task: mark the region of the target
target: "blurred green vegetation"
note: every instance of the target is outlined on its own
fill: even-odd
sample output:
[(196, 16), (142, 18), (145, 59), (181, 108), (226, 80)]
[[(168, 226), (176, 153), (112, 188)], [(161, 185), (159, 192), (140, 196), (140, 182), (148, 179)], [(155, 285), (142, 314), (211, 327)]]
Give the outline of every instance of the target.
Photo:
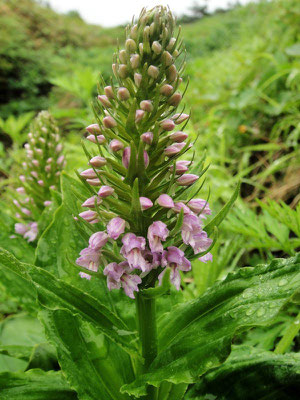
[[(241, 197), (221, 228), (218, 244), (214, 248), (214, 261), (208, 265), (198, 263), (193, 277), (194, 283), (187, 282), (191, 292), (201, 292), (223, 274), (237, 266), (267, 261), (274, 256), (292, 255), (299, 247), (299, 218), (300, 156), (299, 140), (300, 132), (300, 4), (298, 0), (272, 0), (234, 7), (229, 11), (206, 16), (195, 22), (182, 24), (182, 28), (187, 54), (186, 82), (189, 77), (189, 87), (185, 96), (186, 110), (191, 110), (191, 121), (187, 128), (190, 134), (198, 137), (196, 144), (196, 157), (202, 157), (205, 151), (210, 165), (201, 197), (208, 198), (215, 213), (229, 199), (238, 181), (242, 182)], [(94, 121), (91, 104), (97, 92), (96, 84), (100, 74), (109, 82), (113, 54), (119, 41), (123, 41), (125, 30), (121, 27), (107, 29), (87, 24), (75, 12), (60, 16), (48, 7), (31, 0), (0, 0), (0, 173), (3, 178), (0, 188), (8, 184), (20, 166), (20, 153), (30, 120), (38, 110), (48, 108), (58, 120), (64, 136), (68, 171), (87, 166), (80, 143), (86, 126)], [(289, 218), (297, 222), (298, 227), (292, 226)]]

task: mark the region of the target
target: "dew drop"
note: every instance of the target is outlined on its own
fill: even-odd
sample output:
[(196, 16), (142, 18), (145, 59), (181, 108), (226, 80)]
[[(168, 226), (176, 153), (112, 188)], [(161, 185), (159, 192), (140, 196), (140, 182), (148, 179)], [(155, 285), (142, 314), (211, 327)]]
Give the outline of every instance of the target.
[(251, 297), (253, 292), (252, 289), (247, 289), (243, 292), (242, 296), (243, 298), (247, 298)]
[(288, 283), (287, 279), (281, 279), (278, 284), (280, 287), (281, 287), (287, 284)]
[(263, 308), (259, 308), (257, 312), (257, 316), (260, 317), (264, 315), (265, 313), (265, 309)]
[(299, 325), (300, 324), (300, 320), (296, 320), (294, 323), (295, 325)]
[(246, 311), (246, 315), (249, 316), (253, 314), (255, 310), (253, 308), (250, 308)]

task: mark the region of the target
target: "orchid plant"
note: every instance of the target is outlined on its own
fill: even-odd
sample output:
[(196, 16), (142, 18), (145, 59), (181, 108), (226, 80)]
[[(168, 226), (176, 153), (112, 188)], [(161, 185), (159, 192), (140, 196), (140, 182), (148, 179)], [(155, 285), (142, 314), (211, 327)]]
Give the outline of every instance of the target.
[[(300, 276), (299, 256), (251, 268), (242, 268), (211, 287), (200, 296), (188, 301), (184, 298), (182, 274), (192, 274), (194, 259), (209, 268), (211, 257), (210, 251), (217, 238), (217, 228), (232, 206), (239, 193), (239, 185), (226, 205), (213, 216), (207, 198), (201, 198), (199, 194), (203, 186), (202, 178), (207, 169), (203, 158), (198, 160), (193, 150), (194, 143), (185, 131), (189, 117), (180, 104), (186, 88), (180, 93), (184, 63), (183, 44), (172, 13), (162, 6), (150, 10), (143, 10), (138, 19), (127, 28), (125, 47), (114, 56), (113, 71), (115, 78), (108, 86), (101, 80), (98, 98), (94, 108), (97, 121), (87, 127), (88, 134), (83, 143), (89, 167), (78, 173), (79, 181), (62, 172), (61, 181), (62, 203), (56, 210), (52, 221), (38, 240), (34, 265), (23, 263), (4, 250), (0, 250), (0, 278), (8, 293), (21, 300), (24, 308), (30, 313), (38, 316), (45, 329), (45, 339), (49, 343), (39, 352), (13, 346), (0, 348), (1, 353), (28, 361), (26, 372), (0, 374), (0, 398), (30, 400), (72, 399), (87, 400), (153, 400), (212, 399), (221, 394), (220, 399), (250, 399), (248, 386), (240, 383), (232, 390), (231, 382), (245, 375), (252, 386), (265, 366), (265, 378), (255, 393), (264, 396), (271, 392), (275, 399), (281, 399), (278, 384), (285, 384), (288, 367), (293, 367), (288, 381), (289, 391), (299, 377), (300, 357), (283, 354), (291, 345), (297, 332), (293, 323), (289, 324), (276, 352), (259, 352), (249, 344), (232, 346), (232, 340), (245, 331), (258, 325), (266, 326), (274, 321), (280, 311), (288, 302), (296, 304), (295, 294), (299, 288)], [(53, 356), (53, 346), (59, 367), (53, 372), (44, 361)]]

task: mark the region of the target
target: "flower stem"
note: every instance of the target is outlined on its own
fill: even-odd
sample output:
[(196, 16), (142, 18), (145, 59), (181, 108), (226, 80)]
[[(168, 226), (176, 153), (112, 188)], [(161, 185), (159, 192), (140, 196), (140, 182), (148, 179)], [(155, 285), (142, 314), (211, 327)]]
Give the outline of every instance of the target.
[[(144, 360), (143, 369), (142, 373), (147, 371), (149, 367), (155, 358), (157, 354), (157, 338), (156, 315), (156, 306), (154, 298), (148, 299), (143, 297), (142, 293), (136, 293), (137, 318), (140, 341), (141, 350)], [(155, 400), (157, 397), (158, 389), (152, 386), (148, 386), (148, 395), (143, 399), (151, 400)]]
[(292, 323), (288, 328), (284, 335), (278, 343), (274, 351), (274, 353), (279, 354), (284, 354), (290, 346), (300, 329), (300, 312)]

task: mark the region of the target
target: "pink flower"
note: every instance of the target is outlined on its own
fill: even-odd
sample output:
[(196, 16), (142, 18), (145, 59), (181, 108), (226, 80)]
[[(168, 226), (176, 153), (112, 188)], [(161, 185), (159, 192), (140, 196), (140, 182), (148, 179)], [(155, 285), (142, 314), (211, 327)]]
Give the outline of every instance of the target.
[(187, 139), (188, 135), (188, 134), (181, 131), (179, 131), (172, 133), (169, 137), (173, 142), (177, 142), (178, 143), (183, 142)]
[(199, 258), (199, 260), (205, 263), (209, 262), (207, 261), (212, 261), (213, 259), (213, 257), (211, 253), (209, 252), (203, 256)]
[[(161, 265), (169, 267), (171, 270), (170, 275), (170, 279), (171, 283), (175, 286), (177, 290), (179, 290), (181, 281), (180, 273), (179, 271), (191, 271), (191, 263), (184, 256), (184, 252), (178, 248), (174, 246), (170, 246), (167, 250), (163, 252), (162, 258)], [(158, 278), (161, 285), (164, 274), (166, 271), (166, 267)]]
[(82, 207), (86, 207), (93, 208), (95, 207), (95, 202), (98, 206), (102, 201), (102, 200), (96, 196), (93, 196), (89, 198), (82, 204)]
[(160, 221), (155, 221), (149, 226), (148, 231), (147, 237), (149, 242), (149, 246), (152, 252), (161, 252), (163, 251), (163, 247), (161, 243), (161, 241), (165, 241), (167, 238), (169, 234), (166, 224)]
[(201, 198), (197, 199), (194, 199), (190, 200), (187, 204), (192, 211), (197, 214), (201, 213), (200, 217), (205, 218), (207, 217), (204, 215), (211, 215), (211, 211), (208, 202), (203, 199), (199, 199)]
[[(181, 175), (188, 171), (188, 167), (191, 163), (190, 161), (182, 160), (178, 161), (177, 161), (175, 165), (175, 171), (176, 175)], [(173, 164), (170, 168), (170, 171), (173, 172)]]
[(94, 135), (98, 133), (102, 133), (101, 132), (100, 128), (98, 124), (92, 124), (88, 126), (87, 125), (86, 129), (89, 133), (94, 134)]
[(91, 249), (98, 250), (104, 246), (107, 242), (109, 238), (109, 236), (104, 232), (100, 231), (95, 233), (89, 238), (89, 246)]
[(80, 253), (80, 257), (76, 259), (76, 264), (82, 267), (92, 271), (97, 272), (100, 262), (100, 251), (92, 248), (88, 247), (83, 249)]
[(164, 151), (164, 152), (166, 156), (170, 157), (177, 154), (183, 149), (186, 144), (185, 142), (180, 142), (182, 143), (175, 143), (167, 147)]
[(181, 209), (183, 209), (184, 214), (190, 214), (191, 212), (191, 211), (184, 203), (180, 202), (178, 202), (178, 204), (177, 202), (173, 208), (173, 211), (177, 213), (180, 213)]
[(22, 236), (27, 232), (28, 228), (26, 224), (18, 223), (16, 223), (15, 226), (15, 232), (18, 234), (22, 235)]
[(167, 131), (171, 131), (175, 128), (175, 124), (173, 120), (171, 119), (168, 119), (161, 121), (160, 125), (163, 130)]
[(142, 236), (137, 237), (134, 233), (126, 233), (122, 239), (123, 245), (120, 252), (126, 259), (130, 267), (142, 270), (143, 272), (147, 270), (147, 265), (145, 260), (142, 255), (142, 250), (145, 250), (146, 240)]
[(80, 177), (81, 176), (85, 179), (92, 179), (97, 178), (97, 174), (95, 173), (94, 169), (90, 168), (90, 169), (85, 170), (80, 173)]
[(105, 158), (100, 156), (96, 156), (92, 158), (89, 163), (91, 165), (94, 167), (101, 167), (105, 165), (106, 165), (107, 162)]
[(131, 270), (127, 262), (123, 262), (119, 264), (115, 262), (108, 264), (105, 268), (103, 272), (107, 277), (107, 285), (109, 290), (116, 289), (123, 287), (126, 295), (134, 300), (134, 291), (139, 291), (138, 286), (142, 281), (138, 275), (134, 275), (130, 274)]
[(97, 212), (89, 210), (90, 211), (85, 211), (79, 214), (79, 216), (88, 222), (90, 222), (97, 218), (98, 215)]
[(103, 144), (105, 141), (105, 137), (102, 135), (94, 136), (96, 135), (89, 135), (85, 138), (88, 140), (93, 143)]
[(141, 207), (142, 210), (146, 210), (152, 207), (153, 205), (153, 203), (149, 198), (145, 197), (140, 197), (140, 201)]
[(195, 241), (194, 236), (202, 232), (202, 227), (198, 217), (192, 214), (184, 215), (181, 234), (184, 243), (193, 247), (194, 249), (195, 245)]
[(145, 143), (150, 145), (152, 143), (153, 139), (153, 133), (151, 132), (146, 132), (141, 135), (142, 142), (143, 141)]
[(205, 251), (209, 248), (213, 241), (209, 237), (208, 239), (207, 234), (205, 231), (201, 231), (203, 232), (197, 234), (193, 236), (194, 245), (192, 246), (195, 254), (200, 253)]
[(102, 198), (105, 198), (109, 196), (114, 193), (114, 189), (112, 187), (105, 185), (103, 185), (98, 192), (98, 196)]
[(158, 197), (157, 202), (161, 207), (168, 208), (172, 208), (174, 207), (174, 203), (172, 198), (168, 195), (167, 194), (163, 194)]
[(181, 176), (177, 179), (177, 184), (181, 186), (187, 186), (191, 185), (196, 182), (199, 178), (200, 177), (194, 174), (185, 174)]
[(110, 143), (110, 145), (109, 145), (112, 151), (116, 152), (124, 148), (124, 144), (120, 141), (116, 139), (113, 139)]
[(125, 220), (119, 217), (114, 217), (116, 218), (111, 219), (108, 224), (107, 227), (107, 232), (110, 237), (115, 240), (117, 240), (121, 234), (123, 234), (125, 230)]

